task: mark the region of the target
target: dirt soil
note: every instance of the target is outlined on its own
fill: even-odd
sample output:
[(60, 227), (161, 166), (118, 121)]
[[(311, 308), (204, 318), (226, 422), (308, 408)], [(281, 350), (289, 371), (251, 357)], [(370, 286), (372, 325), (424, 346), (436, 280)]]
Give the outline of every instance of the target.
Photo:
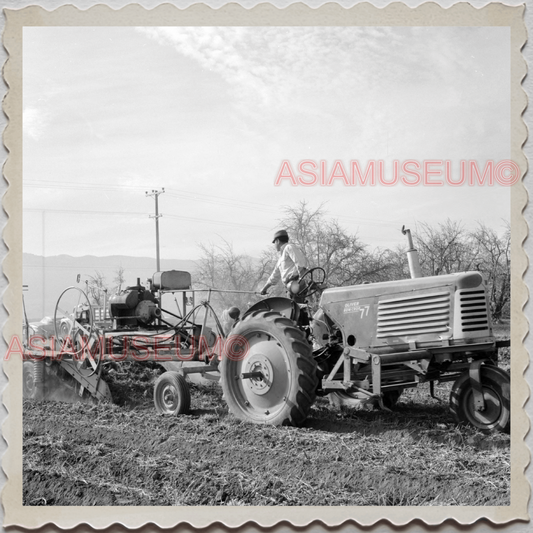
[(218, 384), (208, 386), (192, 385), (192, 413), (178, 417), (158, 416), (152, 404), (153, 383), (161, 371), (136, 364), (109, 377), (116, 404), (99, 404), (25, 401), (23, 424), (23, 500), (25, 505), (318, 505), (510, 505), (510, 437), (503, 434), (485, 435), (470, 427), (456, 427), (447, 411), (449, 384), (437, 387), (438, 401), (429, 397), (427, 387), (406, 391), (394, 411), (340, 409), (329, 404), (327, 397), (318, 400), (303, 428), (260, 426), (240, 422), (227, 413)]

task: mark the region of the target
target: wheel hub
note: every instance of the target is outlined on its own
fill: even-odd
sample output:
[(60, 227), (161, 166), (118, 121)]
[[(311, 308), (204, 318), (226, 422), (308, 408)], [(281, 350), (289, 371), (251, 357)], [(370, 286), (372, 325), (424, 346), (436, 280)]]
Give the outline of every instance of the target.
[(170, 386), (166, 386), (163, 392), (163, 403), (164, 403), (166, 407), (170, 408), (174, 406), (176, 402), (176, 398), (175, 391), (173, 387), (169, 385)]
[(498, 395), (488, 388), (483, 388), (484, 409), (482, 410), (477, 409), (474, 397), (469, 398), (470, 412), (473, 422), (477, 422), (486, 425), (494, 424), (499, 418), (501, 411), (501, 403)]
[(263, 377), (252, 377), (247, 380), (247, 387), (254, 393), (258, 395), (265, 395), (271, 388), (273, 381), (274, 374), (272, 366), (269, 360), (261, 353), (255, 354), (247, 360), (244, 369), (244, 373), (260, 373)]

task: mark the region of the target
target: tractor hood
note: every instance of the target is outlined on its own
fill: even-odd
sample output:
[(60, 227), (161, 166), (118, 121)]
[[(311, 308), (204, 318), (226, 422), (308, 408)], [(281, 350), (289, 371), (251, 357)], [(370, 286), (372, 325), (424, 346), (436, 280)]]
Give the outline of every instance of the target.
[(366, 349), (379, 346), (420, 341), (437, 341), (488, 336), (491, 328), (484, 279), (478, 271), (453, 274), (342, 287), (327, 289), (322, 294), (320, 308), (339, 326), (348, 345)]
[(357, 298), (387, 296), (421, 290), (428, 288), (450, 286), (454, 286), (458, 289), (468, 289), (475, 288), (481, 285), (483, 281), (483, 277), (479, 272), (473, 271), (457, 273), (439, 276), (433, 276), (410, 279), (355, 285), (327, 289), (323, 291), (321, 298), (320, 305), (326, 305), (329, 303), (336, 303), (344, 301), (351, 301)]

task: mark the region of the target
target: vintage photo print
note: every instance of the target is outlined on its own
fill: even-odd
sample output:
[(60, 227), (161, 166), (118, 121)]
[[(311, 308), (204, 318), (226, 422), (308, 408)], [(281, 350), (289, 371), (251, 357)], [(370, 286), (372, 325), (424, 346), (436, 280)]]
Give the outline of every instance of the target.
[(412, 9), (397, 3), (380, 10), (366, 3), (348, 9), (331, 3), (314, 10), (298, 3), (282, 10), (266, 4), (247, 10), (234, 3), (215, 10), (200, 4), (181, 10), (167, 4), (149, 11), (135, 4), (116, 11), (102, 5), (82, 11), (70, 5), (49, 12), (37, 6), (6, 11), (4, 76), (9, 89), (3, 108), (10, 122), (3, 136), (9, 156), (3, 171), (9, 185), (2, 203), (10, 219), (3, 235), (9, 252), (3, 264), (7, 278), (4, 370), (10, 381), (3, 400), (9, 414), (3, 433), (9, 445), (3, 464), (8, 480), (3, 492), (5, 524), (33, 528), (52, 523), (67, 529), (85, 523), (99, 529), (118, 522), (134, 529), (150, 522), (167, 528), (184, 522), (200, 528), (218, 522), (233, 528), (251, 521), (266, 527), (285, 521), (300, 527), (319, 519), (330, 527), (351, 520), (364, 527), (384, 519), (397, 526), (418, 519), (431, 526), (450, 519), (464, 525), (482, 519), (498, 524), (528, 519), (529, 486), (523, 473), (530, 456), (523, 439), (529, 427), (523, 407), (529, 393), (523, 375), (529, 359), (522, 343), (528, 327), (522, 310), (528, 295), (522, 278), (528, 261), (521, 245), (528, 232), (522, 213), (528, 198), (521, 179), (526, 173), (523, 76), (524, 7), (456, 5), (447, 10), (431, 2)]

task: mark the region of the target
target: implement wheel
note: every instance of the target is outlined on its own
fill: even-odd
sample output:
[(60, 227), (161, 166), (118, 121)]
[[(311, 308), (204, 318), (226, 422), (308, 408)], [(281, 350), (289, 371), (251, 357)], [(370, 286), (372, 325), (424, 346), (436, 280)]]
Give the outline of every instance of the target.
[(23, 398), (32, 398), (34, 391), (35, 387), (34, 382), (34, 363), (30, 361), (25, 361), (23, 365)]
[(54, 326), (57, 345), (61, 352), (71, 355), (75, 361), (78, 372), (85, 377), (89, 377), (98, 371), (102, 361), (98, 330), (94, 325), (93, 313), (89, 298), (85, 292), (77, 287), (68, 287), (61, 294), (56, 304), (54, 315)]
[(222, 390), (230, 412), (239, 419), (259, 424), (282, 425), (301, 425), (305, 420), (314, 401), (317, 385), (316, 364), (312, 356), (312, 348), (307, 342), (304, 335), (295, 325), (293, 321), (274, 311), (254, 311), (239, 322), (227, 339), (220, 367)]
[(469, 373), (465, 372), (457, 379), (452, 388), (450, 399), (450, 410), (456, 422), (471, 424), (485, 433), (496, 431), (509, 433), (510, 429), (510, 377), (508, 373), (498, 367), (487, 365), (481, 367), (481, 382), (485, 407), (482, 411), (475, 410), (474, 395)]
[(191, 400), (189, 387), (182, 375), (174, 371), (169, 371), (161, 375), (156, 382), (154, 388), (154, 402), (156, 410), (158, 414), (165, 414), (172, 415), (185, 414), (189, 413)]

